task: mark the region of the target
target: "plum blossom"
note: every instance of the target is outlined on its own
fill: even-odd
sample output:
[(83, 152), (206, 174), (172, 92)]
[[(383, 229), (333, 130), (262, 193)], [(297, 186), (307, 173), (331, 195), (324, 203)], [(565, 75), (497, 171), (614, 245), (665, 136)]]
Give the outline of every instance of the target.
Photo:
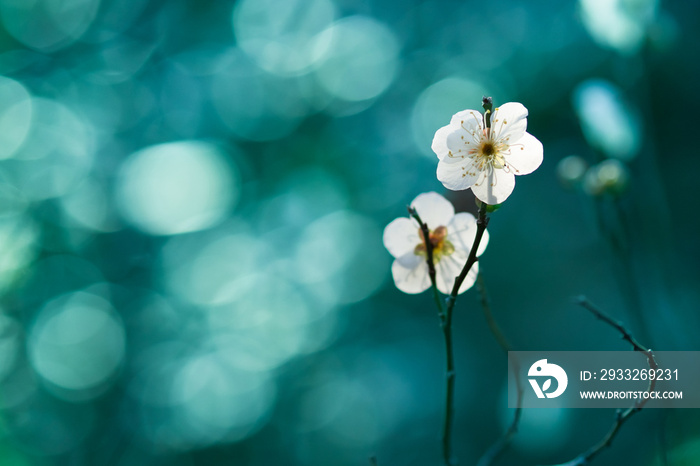
[[(442, 196), (434, 192), (421, 193), (410, 204), (429, 228), (429, 239), (433, 247), (433, 260), (436, 272), (436, 282), (438, 290), (447, 295), (451, 292), (456, 278), (467, 260), (476, 234), (477, 227), (475, 217), (469, 213), (455, 213), (453, 205)], [(405, 293), (414, 294), (421, 293), (431, 286), (428, 269), (426, 247), (421, 228), (414, 218), (401, 217), (396, 219), (387, 225), (384, 231), (383, 240), (385, 246), (395, 259), (392, 265), (392, 275), (397, 288)], [(479, 265), (475, 262), (459, 290), (460, 294), (470, 288), (475, 282)], [(476, 255), (482, 255), (488, 242), (489, 234), (485, 231)]]
[(491, 116), (491, 128), (487, 128), (484, 122), (484, 116), (478, 110), (464, 110), (454, 115), (449, 125), (442, 127), (436, 132), (431, 147), (438, 157), (437, 177), (446, 188), (453, 190), (463, 190), (471, 188), (475, 196), (484, 203), (491, 205), (500, 204), (508, 198), (515, 186), (515, 175), (529, 174), (539, 167), (543, 159), (543, 146), (535, 137), (526, 132), (528, 111), (521, 103), (509, 102), (495, 109)]

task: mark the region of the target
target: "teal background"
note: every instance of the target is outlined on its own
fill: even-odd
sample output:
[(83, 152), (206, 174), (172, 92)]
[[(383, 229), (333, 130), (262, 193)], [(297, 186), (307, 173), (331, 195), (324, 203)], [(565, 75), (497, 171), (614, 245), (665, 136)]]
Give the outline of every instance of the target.
[[(477, 211), (470, 191), (447, 192), (435, 178), (437, 160), (430, 150), (431, 136), (459, 110), (478, 107), (484, 94), (497, 103), (520, 101), (529, 109), (528, 131), (544, 144), (544, 163), (534, 174), (518, 178), (515, 192), (490, 219), (490, 243), (480, 262), (495, 317), (515, 350), (627, 350), (617, 333), (571, 302), (581, 293), (628, 326), (640, 342), (656, 350), (698, 350), (698, 168), (698, 2), (610, 1), (531, 1), (169, 0), (4, 0), (0, 2), (0, 465), (358, 465), (376, 455), (381, 466), (439, 464), (444, 385), (442, 336), (431, 295), (405, 296), (393, 286), (381, 232), (422, 191), (446, 194), (459, 211)], [(454, 314), (456, 385), (455, 454), (463, 464), (473, 464), (508, 426), (506, 358), (485, 323), (475, 289), (459, 297)], [(613, 410), (533, 410), (523, 415), (519, 432), (499, 465), (563, 464), (599, 441), (613, 424)], [(691, 465), (700, 463), (700, 423), (691, 409), (636, 414), (594, 464)]]

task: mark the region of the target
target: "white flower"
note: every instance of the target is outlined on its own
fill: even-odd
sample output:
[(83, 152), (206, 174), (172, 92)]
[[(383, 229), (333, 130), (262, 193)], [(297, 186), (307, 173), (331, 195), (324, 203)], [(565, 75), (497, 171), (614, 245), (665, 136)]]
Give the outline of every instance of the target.
[(499, 204), (506, 200), (515, 187), (515, 175), (529, 174), (539, 167), (543, 159), (543, 147), (538, 139), (526, 132), (528, 111), (522, 104), (512, 102), (504, 104), (493, 111), (491, 119), (491, 128), (486, 130), (481, 112), (474, 110), (465, 110), (454, 115), (449, 125), (441, 128), (436, 132), (432, 144), (432, 148), (439, 158), (437, 177), (446, 188), (453, 190), (463, 190), (471, 188), (475, 196), (484, 203), (491, 205)]
[[(430, 234), (429, 238), (433, 246), (433, 259), (436, 271), (436, 281), (438, 290), (446, 294), (451, 293), (456, 278), (467, 261), (476, 233), (476, 218), (470, 213), (455, 213), (453, 205), (440, 195), (434, 192), (419, 194), (411, 204), (421, 218), (428, 226)], [(425, 246), (421, 229), (415, 218), (396, 218), (385, 228), (383, 238), (385, 247), (395, 258), (392, 268), (392, 274), (397, 288), (405, 293), (414, 294), (422, 292), (431, 286), (428, 271)], [(458, 293), (466, 291), (474, 284), (478, 271), (478, 262), (472, 266)], [(481, 255), (485, 249), (490, 237), (485, 230), (476, 256)]]

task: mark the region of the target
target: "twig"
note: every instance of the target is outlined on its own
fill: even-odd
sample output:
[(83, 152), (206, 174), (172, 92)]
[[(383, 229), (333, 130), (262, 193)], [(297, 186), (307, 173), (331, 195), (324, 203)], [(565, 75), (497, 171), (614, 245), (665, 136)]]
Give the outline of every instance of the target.
[(442, 301), (440, 297), (436, 282), (436, 272), (434, 264), (434, 247), (431, 241), (429, 240), (430, 232), (427, 224), (423, 222), (416, 209), (410, 206), (407, 206), (408, 214), (418, 222), (422, 235), (426, 250), (426, 258), (433, 295), (439, 314), (440, 319), (442, 324), (445, 318)]
[(442, 442), (443, 462), (448, 466), (453, 464), (451, 446), (451, 435), (454, 406), (454, 382), (455, 378), (454, 357), (451, 330), (451, 311), (447, 314), (445, 313), (437, 286), (436, 281), (436, 274), (433, 256), (433, 245), (430, 239), (429, 229), (426, 223), (424, 223), (416, 210), (409, 206), (407, 211), (419, 224), (426, 250), (426, 258), (433, 295), (438, 311), (440, 322), (444, 337), (446, 354), (446, 386), (445, 419), (443, 427)]
[(474, 241), (467, 260), (462, 270), (456, 280), (450, 295), (447, 301), (447, 306), (448, 310), (453, 307), (460, 288), (472, 266), (477, 262), (477, 251), (489, 221), (487, 214), (488, 204), (482, 203), (480, 209), (479, 207), (477, 222), (477, 229)]
[(625, 225), (625, 211), (621, 208), (619, 200), (615, 199), (609, 204), (615, 211), (612, 217), (616, 220), (615, 224), (607, 220), (603, 210), (605, 205), (602, 198), (595, 198), (592, 203), (596, 216), (597, 223), (603, 237), (612, 253), (612, 266), (617, 269), (616, 277), (628, 310), (637, 317), (638, 333), (644, 341), (650, 341), (650, 335), (644, 320), (643, 309), (643, 303), (640, 298), (639, 284), (632, 266), (632, 258), (628, 244), (631, 240), (629, 230)]
[(657, 365), (652, 351), (646, 348), (638, 342), (624, 326), (619, 322), (614, 320), (593, 304), (584, 296), (581, 296), (575, 299), (576, 304), (580, 305), (591, 312), (595, 317), (611, 326), (621, 333), (622, 339), (628, 341), (632, 346), (635, 351), (644, 352), (649, 361), (650, 366), (655, 369)]
[(446, 368), (447, 388), (445, 413), (445, 423), (443, 427), (443, 436), (442, 441), (443, 457), (445, 465), (451, 465), (451, 430), (453, 406), (454, 376), (454, 359), (452, 342), (451, 337), (451, 330), (445, 313), (437, 286), (436, 279), (436, 272), (434, 264), (433, 245), (430, 239), (430, 232), (427, 224), (423, 221), (414, 207), (408, 206), (409, 215), (417, 221), (421, 230), (426, 252), (426, 258), (433, 295), (438, 311), (441, 327), (443, 331), (446, 350)]
[(454, 359), (454, 353), (452, 339), (452, 318), (454, 306), (460, 287), (471, 268), (477, 260), (477, 252), (488, 222), (487, 211), (488, 205), (482, 204), (479, 210), (476, 235), (467, 260), (460, 274), (455, 280), (455, 284), (450, 295), (447, 299), (447, 304), (444, 311), (436, 283), (436, 275), (433, 257), (433, 246), (429, 238), (429, 228), (422, 220), (414, 208), (408, 207), (409, 214), (418, 222), (422, 232), (426, 249), (427, 263), (434, 297), (438, 310), (446, 348), (446, 394), (445, 415), (442, 439), (442, 448), (444, 464), (448, 466), (457, 464), (456, 460), (452, 455), (452, 432), (454, 413), (455, 374)]
[[(611, 445), (623, 424), (631, 417), (642, 409), (649, 399), (647, 398), (639, 401), (629, 408), (625, 410), (618, 410), (616, 414), (616, 419), (607, 435), (597, 444), (592, 447), (587, 451), (570, 461), (558, 466), (582, 466), (586, 465), (603, 450)], [(621, 323), (611, 318), (583, 296), (576, 298), (576, 303), (580, 305), (592, 313), (595, 317), (611, 326), (619, 332), (624, 340), (629, 342), (632, 346), (634, 351), (638, 351), (642, 353), (646, 356), (650, 369), (655, 371), (658, 367), (653, 351), (641, 345)], [(656, 380), (651, 378), (646, 392), (650, 393), (655, 389)]]
[(375, 456), (371, 456), (369, 459), (370, 466), (378, 466), (378, 462), (376, 457)]
[[(416, 210), (409, 205), (408, 209), (409, 215), (419, 223), (426, 249), (426, 257), (433, 294), (438, 310), (446, 348), (446, 394), (445, 415), (442, 440), (442, 446), (444, 465), (449, 466), (457, 464), (456, 460), (452, 455), (452, 431), (454, 412), (455, 371), (454, 364), (454, 354), (452, 340), (452, 316), (455, 303), (460, 288), (470, 270), (477, 260), (477, 251), (488, 223), (487, 211), (488, 207), (487, 203), (482, 203), (479, 209), (477, 221), (477, 229), (472, 247), (464, 267), (456, 278), (452, 291), (447, 299), (447, 303), (444, 312), (436, 282), (436, 274), (433, 255), (433, 246), (430, 240), (428, 225), (422, 221)], [(485, 96), (482, 100), (482, 105), (485, 110), (485, 123), (488, 132), (490, 128), (490, 115), (492, 108), (492, 99)]]
[(453, 422), (454, 410), (454, 394), (455, 378), (454, 365), (452, 351), (452, 339), (451, 332), (453, 311), (458, 293), (460, 288), (472, 266), (477, 262), (477, 251), (488, 223), (487, 211), (488, 205), (482, 204), (479, 210), (477, 221), (477, 229), (475, 237), (470, 253), (464, 266), (458, 277), (456, 277), (454, 286), (447, 300), (446, 308), (442, 327), (447, 348), (447, 397), (445, 419), (443, 438), (443, 452), (446, 465), (456, 464), (451, 457), (451, 431)]
[(517, 389), (517, 402), (513, 419), (507, 430), (483, 455), (478, 462), (476, 466), (489, 466), (503, 453), (510, 443), (517, 432), (519, 423), (521, 417), (522, 403), (524, 393), (520, 377), (520, 366), (519, 361), (514, 354), (510, 354), (512, 348), (492, 315), (490, 302), (486, 287), (481, 272), (477, 276), (477, 286), (481, 299), (481, 303), (485, 318), (490, 329), (495, 338), (501, 347), (509, 356), (514, 374), (515, 381)]

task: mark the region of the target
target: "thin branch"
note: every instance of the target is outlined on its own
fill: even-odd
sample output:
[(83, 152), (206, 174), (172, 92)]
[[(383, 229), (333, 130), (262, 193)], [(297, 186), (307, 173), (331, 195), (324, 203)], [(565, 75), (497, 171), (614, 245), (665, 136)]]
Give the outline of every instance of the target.
[(436, 279), (436, 270), (434, 264), (434, 247), (430, 239), (430, 232), (428, 226), (421, 218), (415, 208), (408, 206), (407, 208), (409, 215), (417, 221), (421, 230), (424, 243), (426, 250), (426, 261), (428, 268), (430, 281), (434, 299), (439, 313), (440, 320), (442, 325), (445, 319), (442, 301), (437, 288)]
[(460, 288), (472, 266), (477, 262), (477, 251), (489, 221), (487, 214), (488, 204), (482, 203), (478, 213), (477, 224), (477, 229), (474, 241), (467, 260), (462, 270), (456, 279), (448, 301), (448, 310), (453, 307)]
[(488, 325), (497, 342), (510, 358), (517, 389), (517, 402), (513, 419), (507, 430), (483, 455), (478, 462), (476, 466), (490, 466), (505, 450), (509, 445), (517, 432), (521, 416), (522, 408), (522, 402), (524, 394), (520, 376), (520, 362), (514, 354), (510, 354), (513, 350), (493, 316), (491, 310), (490, 301), (483, 277), (480, 272), (477, 276), (477, 285), (481, 300), (482, 308)]
[(408, 210), (409, 214), (417, 221), (420, 227), (426, 251), (426, 257), (434, 300), (438, 309), (438, 313), (445, 343), (446, 359), (446, 389), (445, 412), (445, 419), (443, 427), (442, 444), (443, 459), (446, 466), (453, 465), (452, 459), (451, 432), (454, 407), (454, 381), (455, 377), (454, 358), (451, 330), (451, 312), (447, 315), (443, 308), (442, 301), (436, 283), (436, 272), (434, 264), (433, 245), (430, 239), (430, 232), (427, 224), (423, 222), (417, 211), (409, 205)]
[(478, 291), (480, 296), (480, 300), (483, 312), (490, 330), (501, 347), (506, 353), (512, 351), (512, 347), (506, 338), (497, 322), (495, 320), (492, 313), (491, 308), (490, 298), (482, 275), (480, 271), (477, 276), (477, 280), (476, 282)]
[[(617, 270), (615, 276), (618, 282), (627, 308), (636, 318), (638, 326), (638, 334), (646, 341), (650, 341), (649, 332), (643, 318), (643, 304), (640, 298), (639, 282), (632, 266), (632, 258), (629, 244), (631, 237), (624, 221), (625, 213), (617, 199), (605, 204), (603, 198), (593, 198), (593, 204), (598, 228), (601, 232), (603, 239), (607, 242), (612, 254), (612, 264), (613, 270)], [(614, 209), (614, 215), (605, 215), (604, 209), (607, 204)], [(615, 219), (614, 223), (609, 219)]]
[(455, 381), (456, 374), (455, 372), (451, 325), (452, 317), (452, 308), (448, 308), (442, 326), (446, 350), (446, 401), (442, 441), (443, 459), (446, 466), (456, 465), (457, 461), (452, 455), (452, 432), (454, 413), (454, 403)]
[[(612, 427), (606, 436), (597, 444), (592, 447), (587, 451), (570, 461), (558, 466), (582, 466), (586, 465), (606, 448), (610, 446), (624, 423), (631, 417), (642, 409), (649, 399), (647, 398), (639, 401), (629, 408), (617, 411), (615, 421)], [(576, 298), (576, 303), (580, 305), (592, 313), (595, 317), (611, 326), (621, 334), (623, 340), (629, 342), (632, 346), (634, 351), (638, 351), (642, 353), (646, 356), (650, 369), (655, 371), (658, 367), (653, 351), (641, 345), (621, 323), (613, 319), (585, 298), (584, 296)], [(656, 379), (650, 379), (647, 393), (651, 393), (655, 389)]]
[(488, 205), (482, 204), (479, 210), (477, 221), (477, 230), (473, 244), (466, 262), (458, 277), (456, 277), (454, 286), (450, 295), (447, 300), (447, 304), (444, 311), (436, 283), (436, 274), (433, 256), (433, 246), (429, 238), (429, 228), (422, 220), (414, 208), (408, 207), (409, 214), (419, 223), (426, 249), (427, 263), (434, 297), (438, 310), (444, 337), (446, 352), (446, 393), (445, 414), (442, 439), (442, 448), (444, 464), (448, 466), (457, 464), (456, 460), (452, 455), (452, 432), (454, 412), (455, 373), (453, 344), (452, 340), (452, 318), (455, 302), (461, 286), (470, 270), (477, 260), (477, 251), (488, 223), (487, 211)]
[(447, 383), (447, 400), (443, 438), (443, 448), (445, 463), (448, 465), (457, 464), (451, 457), (451, 432), (454, 414), (453, 401), (454, 397), (455, 377), (451, 339), (452, 317), (457, 295), (461, 286), (472, 267), (477, 261), (477, 252), (484, 233), (488, 224), (487, 210), (488, 206), (483, 202), (478, 213), (476, 234), (467, 260), (462, 270), (456, 279), (450, 295), (447, 299), (443, 329), (446, 343), (449, 347), (448, 354)]
[(580, 305), (592, 313), (595, 317), (611, 326), (621, 333), (622, 339), (627, 341), (632, 345), (634, 350), (647, 354), (647, 356), (650, 360), (650, 365), (655, 362), (653, 354), (649, 350), (639, 343), (623, 325), (622, 323), (614, 320), (593, 304), (584, 296), (580, 296), (575, 299), (576, 304)]

